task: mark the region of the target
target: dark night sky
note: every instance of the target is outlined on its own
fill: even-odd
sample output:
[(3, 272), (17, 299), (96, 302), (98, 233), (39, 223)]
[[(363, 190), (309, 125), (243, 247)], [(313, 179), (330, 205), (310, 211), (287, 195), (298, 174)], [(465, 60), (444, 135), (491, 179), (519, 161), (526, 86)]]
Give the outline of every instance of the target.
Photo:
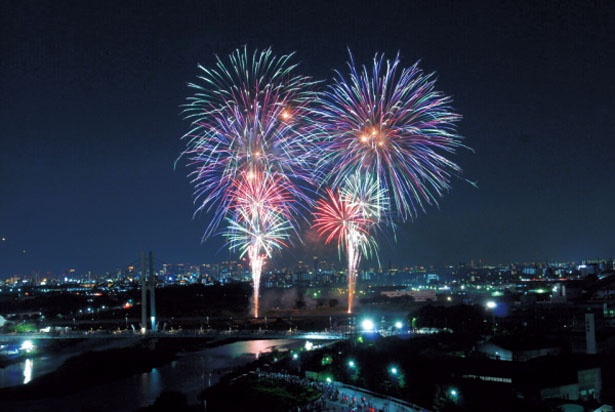
[[(174, 162), (184, 145), (180, 139), (189, 124), (181, 118), (179, 106), (191, 92), (185, 84), (197, 76), (197, 64), (211, 65), (215, 53), (224, 56), (244, 44), (253, 49), (271, 46), (277, 55), (296, 51), (302, 73), (329, 80), (334, 69), (344, 69), (348, 46), (358, 61), (368, 63), (375, 52), (400, 53), (405, 67), (420, 59), (423, 70), (438, 72), (438, 89), (453, 97), (455, 110), (465, 116), (458, 129), (475, 152), (463, 151), (451, 158), (464, 169), (464, 176), (479, 183), (477, 189), (459, 179), (440, 203), (410, 223), (400, 226), (396, 242), (383, 240), (382, 261), (399, 265), (448, 264), (481, 259), (490, 264), (535, 260), (574, 260), (613, 257), (615, 150), (615, 3), (610, 1), (484, 1), (248, 1), (8, 1), (0, 3), (0, 239), (0, 277), (34, 271), (60, 273), (67, 268), (102, 273), (137, 261), (141, 250), (153, 250), (160, 262), (214, 263), (230, 257), (219, 237), (200, 243), (208, 216), (193, 216), (192, 191), (182, 164), (175, 171)], [(310, 244), (276, 257), (276, 263), (325, 253)]]

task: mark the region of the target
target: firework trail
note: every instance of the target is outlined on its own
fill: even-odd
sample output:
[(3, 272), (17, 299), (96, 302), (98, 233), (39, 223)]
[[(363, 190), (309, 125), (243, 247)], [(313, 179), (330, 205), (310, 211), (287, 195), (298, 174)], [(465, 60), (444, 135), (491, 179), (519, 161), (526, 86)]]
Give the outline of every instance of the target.
[(352, 313), (355, 287), (359, 264), (363, 255), (368, 256), (377, 250), (377, 245), (369, 230), (376, 224), (377, 217), (373, 212), (379, 208), (374, 198), (358, 197), (352, 191), (352, 187), (347, 187), (341, 190), (326, 189), (327, 198), (318, 200), (314, 212), (313, 226), (321, 237), (325, 237), (325, 243), (327, 244), (336, 239), (340, 256), (345, 252), (347, 260), (348, 294), (348, 314)]
[[(365, 66), (357, 67), (350, 53), (348, 78), (338, 72), (329, 88), (319, 96), (315, 117), (320, 132), (316, 140), (319, 152), (316, 170), (332, 188), (340, 190), (347, 198), (351, 195), (358, 199), (372, 185), (381, 192), (370, 203), (373, 215), (369, 218), (376, 224), (384, 223), (393, 226), (396, 219), (403, 221), (413, 217), (427, 205), (437, 204), (437, 200), (450, 188), (451, 179), (461, 174), (461, 168), (446, 158), (444, 154), (452, 154), (460, 147), (465, 148), (455, 130), (455, 125), (462, 118), (450, 108), (451, 99), (435, 89), (434, 74), (425, 75), (416, 63), (408, 68), (400, 68), (399, 54), (392, 60), (385, 60), (384, 55), (375, 55), (371, 69)], [(356, 266), (352, 266), (361, 259), (353, 255), (358, 250), (347, 247), (349, 279), (356, 277)], [(332, 236), (349, 236), (338, 231), (329, 232), (329, 242)], [(353, 292), (349, 285), (349, 312)], [(325, 231), (321, 213), (319, 227)], [(359, 183), (365, 178), (364, 186)]]
[(309, 144), (310, 124), (307, 120), (308, 104), (315, 98), (309, 87), (315, 83), (310, 78), (295, 74), (296, 64), (291, 63), (292, 55), (274, 56), (270, 49), (249, 54), (245, 47), (232, 52), (226, 63), (218, 57), (214, 68), (200, 67), (199, 84), (193, 83), (188, 84), (195, 92), (184, 106), (184, 112), (192, 127), (182, 138), (187, 140), (186, 148), (181, 156), (187, 159), (188, 167), (194, 169), (188, 174), (194, 187), (196, 213), (204, 211), (213, 212), (213, 217), (206, 229), (204, 239), (214, 235), (224, 221), (228, 225), (222, 232), (231, 248), (249, 256), (254, 283), (254, 316), (258, 317), (258, 300), (260, 275), (266, 258), (271, 256), (271, 252), (286, 245), (291, 233), (296, 232), (297, 220), (310, 204), (310, 199), (305, 193), (310, 184)]

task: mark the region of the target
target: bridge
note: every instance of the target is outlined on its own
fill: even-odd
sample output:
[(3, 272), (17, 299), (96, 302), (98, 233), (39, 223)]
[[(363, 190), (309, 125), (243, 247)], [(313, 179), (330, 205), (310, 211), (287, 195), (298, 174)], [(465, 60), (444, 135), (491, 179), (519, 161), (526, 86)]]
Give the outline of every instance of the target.
[(107, 331), (103, 330), (93, 331), (70, 331), (66, 332), (12, 333), (0, 334), (0, 342), (11, 342), (29, 340), (64, 339), (137, 339), (160, 338), (187, 338), (220, 339), (257, 340), (264, 339), (294, 339), (317, 340), (343, 340), (351, 337), (347, 333), (324, 331), (281, 331), (259, 330), (215, 330), (211, 329), (183, 330), (175, 330), (140, 333), (135, 331), (125, 330)]

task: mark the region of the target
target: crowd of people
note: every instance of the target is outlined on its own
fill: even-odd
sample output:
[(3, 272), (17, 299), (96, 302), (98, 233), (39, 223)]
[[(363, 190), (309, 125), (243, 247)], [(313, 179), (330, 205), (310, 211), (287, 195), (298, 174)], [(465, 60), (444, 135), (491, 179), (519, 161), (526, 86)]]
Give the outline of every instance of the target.
[[(294, 384), (315, 389), (322, 393), (321, 397), (311, 403), (297, 407), (295, 412), (344, 412), (348, 411), (365, 412), (404, 411), (410, 411), (410, 409), (405, 408), (400, 405), (395, 405), (383, 399), (377, 399), (333, 382), (317, 381), (308, 378), (286, 373), (278, 372), (264, 372), (258, 371), (259, 378), (266, 378), (280, 381), (289, 384)], [(379, 403), (378, 407), (375, 405)]]

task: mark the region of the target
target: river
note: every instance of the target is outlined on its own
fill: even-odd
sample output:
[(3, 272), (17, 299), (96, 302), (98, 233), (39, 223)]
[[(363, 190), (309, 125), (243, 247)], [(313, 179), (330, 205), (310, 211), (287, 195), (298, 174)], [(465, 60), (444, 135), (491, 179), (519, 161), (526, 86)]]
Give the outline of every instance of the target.
[[(271, 339), (236, 342), (200, 351), (180, 355), (175, 361), (147, 372), (134, 375), (89, 388), (69, 395), (32, 401), (14, 402), (0, 402), (0, 411), (5, 412), (37, 412), (64, 411), (68, 412), (99, 411), (135, 412), (139, 407), (152, 405), (162, 391), (180, 391), (187, 395), (188, 403), (197, 403), (197, 394), (203, 389), (218, 382), (222, 370), (246, 364), (261, 354), (269, 352), (274, 349), (294, 349), (304, 345), (304, 340), (284, 339)], [(21, 385), (42, 374), (51, 372), (66, 359), (65, 354), (57, 357), (51, 356), (28, 359), (0, 370), (0, 386), (10, 386)]]

